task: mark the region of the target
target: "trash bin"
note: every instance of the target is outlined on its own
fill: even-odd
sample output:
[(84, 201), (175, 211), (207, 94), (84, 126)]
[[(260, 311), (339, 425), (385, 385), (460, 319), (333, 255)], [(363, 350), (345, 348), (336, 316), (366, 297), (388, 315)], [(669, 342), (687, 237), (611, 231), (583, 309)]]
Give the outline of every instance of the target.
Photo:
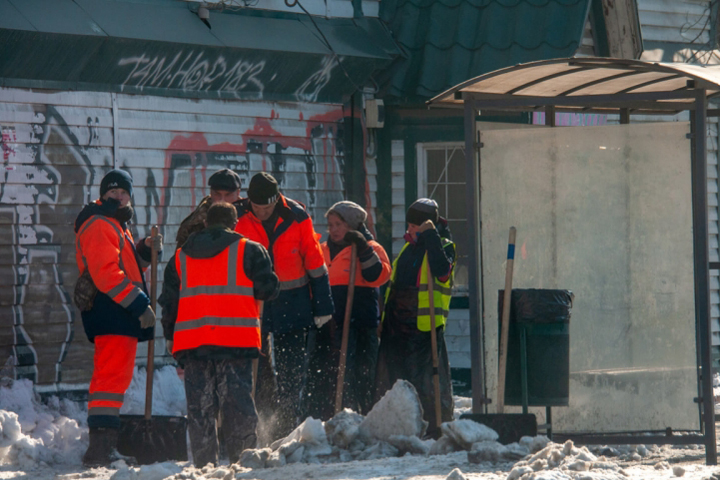
[[(572, 292), (565, 290), (535, 289), (513, 289), (512, 293), (506, 369), (505, 405), (523, 405), (522, 384), (522, 344), (524, 339), (526, 357), (528, 406), (567, 406), (569, 402), (569, 325), (573, 296)], [(499, 290), (498, 317), (500, 325), (502, 316), (503, 290)]]

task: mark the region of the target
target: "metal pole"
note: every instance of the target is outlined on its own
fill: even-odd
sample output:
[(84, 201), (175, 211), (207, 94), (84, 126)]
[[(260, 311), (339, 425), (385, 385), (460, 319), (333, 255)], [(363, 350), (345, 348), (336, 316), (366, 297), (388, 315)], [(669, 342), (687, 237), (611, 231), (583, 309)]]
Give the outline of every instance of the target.
[(470, 331), (471, 365), (472, 409), (473, 414), (483, 413), (486, 403), (484, 392), (485, 388), (483, 375), (484, 355), (483, 339), (481, 335), (483, 319), (481, 313), (482, 293), (479, 288), (479, 281), (482, 275), (480, 253), (481, 237), (479, 201), (480, 192), (479, 183), (479, 165), (476, 159), (476, 146), (475, 142), (476, 132), (476, 111), (473, 99), (465, 99), (464, 106), (465, 162), (466, 168), (466, 205), (467, 227), (468, 233), (471, 240), (468, 255), (468, 284)]
[(696, 321), (700, 342), (702, 396), (701, 402), (704, 419), (704, 434), (706, 450), (706, 464), (717, 465), (717, 451), (715, 430), (713, 393), (711, 363), (711, 328), (710, 315), (708, 229), (707, 194), (706, 118), (707, 104), (706, 91), (698, 88), (695, 99), (694, 122), (695, 131), (693, 137), (694, 153), (691, 157), (694, 248), (695, 306)]

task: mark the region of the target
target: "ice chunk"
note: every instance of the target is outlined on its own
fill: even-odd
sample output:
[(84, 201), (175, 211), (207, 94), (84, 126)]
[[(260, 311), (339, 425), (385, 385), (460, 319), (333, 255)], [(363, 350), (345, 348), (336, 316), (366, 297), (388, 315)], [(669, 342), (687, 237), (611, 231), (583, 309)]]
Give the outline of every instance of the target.
[(410, 382), (403, 380), (398, 380), (391, 389), (373, 407), (359, 427), (359, 432), (362, 437), (387, 441), (391, 435), (401, 435), (410, 436), (414, 435), (420, 437), (425, 433), (428, 423), (422, 419), (423, 411), (416, 389)]
[(486, 441), (496, 441), (499, 437), (495, 431), (485, 425), (476, 422), (471, 420), (464, 419), (441, 424), (441, 430), (443, 434), (451, 438), (464, 450), (469, 450), (474, 443)]
[(359, 426), (365, 418), (363, 416), (349, 409), (345, 409), (325, 423), (325, 432), (331, 444), (343, 448), (347, 448), (355, 439), (358, 435), (359, 431)]
[(415, 455), (427, 455), (430, 448), (430, 446), (419, 438), (415, 436), (391, 435), (388, 440), (389, 443), (399, 450), (399, 454), (403, 455), (408, 452)]
[(462, 472), (459, 468), (454, 468), (448, 475), (445, 480), (466, 480), (467, 478)]

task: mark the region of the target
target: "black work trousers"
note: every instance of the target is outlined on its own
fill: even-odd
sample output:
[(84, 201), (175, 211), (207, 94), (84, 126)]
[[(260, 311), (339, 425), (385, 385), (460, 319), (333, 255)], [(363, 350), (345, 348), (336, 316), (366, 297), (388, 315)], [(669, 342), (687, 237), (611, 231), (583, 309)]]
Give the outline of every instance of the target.
[(236, 358), (238, 359), (189, 359), (185, 361), (184, 380), (188, 411), (188, 428), (195, 467), (201, 467), (209, 463), (217, 464), (219, 447), (217, 429), (220, 415), (222, 419), (220, 426), (230, 462), (236, 463), (244, 449), (255, 447), (257, 442), (256, 431), (258, 419), (251, 393), (252, 383), (252, 359)]

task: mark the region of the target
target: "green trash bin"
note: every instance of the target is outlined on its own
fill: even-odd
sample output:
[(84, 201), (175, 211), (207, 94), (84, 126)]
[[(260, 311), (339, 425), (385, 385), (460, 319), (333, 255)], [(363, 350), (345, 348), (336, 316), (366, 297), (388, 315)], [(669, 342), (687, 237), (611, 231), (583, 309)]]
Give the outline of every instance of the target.
[[(569, 402), (569, 325), (573, 296), (572, 292), (565, 290), (533, 289), (513, 289), (512, 293), (506, 368), (505, 405), (546, 406), (567, 406)], [(499, 290), (498, 319), (502, 319), (503, 290)], [(523, 365), (527, 373), (526, 401), (523, 398)]]

